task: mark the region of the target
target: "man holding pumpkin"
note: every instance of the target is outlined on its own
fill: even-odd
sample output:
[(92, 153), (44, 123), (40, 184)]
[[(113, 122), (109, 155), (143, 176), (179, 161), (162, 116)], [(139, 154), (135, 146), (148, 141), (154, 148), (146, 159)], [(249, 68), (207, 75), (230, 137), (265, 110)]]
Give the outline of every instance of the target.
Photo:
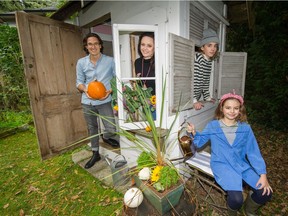
[[(99, 131), (98, 118), (96, 113), (107, 118), (107, 120), (102, 120), (105, 127), (105, 132), (102, 137), (103, 141), (114, 147), (119, 147), (119, 137), (116, 133), (116, 126), (113, 112), (111, 104), (111, 88), (110, 81), (115, 75), (115, 66), (113, 58), (105, 55), (102, 53), (104, 48), (102, 39), (96, 33), (88, 33), (83, 40), (83, 44), (84, 50), (88, 55), (78, 60), (76, 68), (77, 77), (76, 82), (76, 87), (82, 94), (81, 102), (84, 115), (87, 125), (89, 133), (91, 137), (91, 147), (93, 154), (90, 160), (86, 163), (85, 168), (87, 169), (92, 167), (95, 163), (101, 159), (99, 152), (99, 136), (94, 136), (100, 132)], [(103, 84), (107, 90), (104, 94), (98, 91), (103, 88), (97, 88)], [(87, 87), (91, 82), (96, 88)]]

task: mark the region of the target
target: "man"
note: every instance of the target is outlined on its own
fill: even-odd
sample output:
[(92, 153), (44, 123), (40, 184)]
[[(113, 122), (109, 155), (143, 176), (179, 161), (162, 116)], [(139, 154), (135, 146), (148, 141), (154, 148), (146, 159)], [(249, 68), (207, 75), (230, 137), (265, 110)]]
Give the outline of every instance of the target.
[[(84, 115), (87, 125), (89, 133), (91, 137), (91, 147), (93, 154), (90, 160), (86, 163), (85, 168), (87, 169), (92, 167), (95, 163), (101, 159), (99, 152), (99, 136), (94, 136), (99, 134), (98, 116), (95, 113), (108, 118), (110, 122), (103, 120), (103, 123), (105, 127), (105, 132), (103, 136), (103, 141), (114, 147), (119, 147), (119, 138), (116, 131), (115, 121), (111, 104), (111, 88), (110, 81), (115, 75), (115, 66), (113, 58), (105, 55), (102, 53), (104, 48), (102, 39), (96, 33), (89, 33), (83, 40), (83, 44), (84, 50), (88, 55), (78, 60), (76, 68), (77, 77), (76, 84), (77, 89), (82, 93), (81, 101)], [(93, 99), (88, 95), (87, 90), (88, 84), (96, 79), (104, 84), (107, 90), (105, 96), (98, 100)]]

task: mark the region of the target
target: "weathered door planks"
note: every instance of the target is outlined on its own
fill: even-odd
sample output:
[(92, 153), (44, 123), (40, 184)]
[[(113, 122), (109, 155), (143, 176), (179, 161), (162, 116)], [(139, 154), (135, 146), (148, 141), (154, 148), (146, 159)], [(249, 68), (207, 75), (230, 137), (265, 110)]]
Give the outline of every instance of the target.
[(80, 95), (77, 91), (75, 86), (76, 74), (76, 63), (79, 58), (83, 56), (81, 30), (80, 28), (72, 25), (33, 15), (22, 12), (16, 12), (16, 19), (25, 68), (25, 74), (28, 85), (31, 105), (37, 132), (37, 137), (42, 159), (46, 159), (80, 145), (72, 145), (77, 141), (82, 139), (87, 136), (87, 131), (81, 108), (80, 99)]

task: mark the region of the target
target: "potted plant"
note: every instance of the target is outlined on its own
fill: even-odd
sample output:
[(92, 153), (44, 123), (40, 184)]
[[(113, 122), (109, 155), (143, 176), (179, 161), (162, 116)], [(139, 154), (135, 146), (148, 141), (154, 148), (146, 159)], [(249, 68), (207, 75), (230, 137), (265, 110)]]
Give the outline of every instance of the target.
[[(141, 120), (139, 118), (143, 117), (142, 109), (143, 107), (143, 103), (140, 99), (145, 99), (146, 100), (154, 119), (155, 119), (155, 114), (156, 96), (151, 94), (152, 90), (152, 88), (151, 87), (147, 88), (141, 88), (141, 94), (142, 92), (141, 98), (139, 96), (137, 90), (135, 90), (135, 85), (136, 85), (140, 86), (135, 82), (131, 82), (131, 84), (123, 84), (122, 82), (122, 91), (121, 93), (123, 97), (123, 102), (124, 110), (128, 117), (127, 116), (126, 122), (132, 122)], [(118, 102), (116, 82), (116, 77), (114, 77), (111, 81), (112, 93), (113, 91), (112, 98), (112, 104), (115, 115), (119, 114), (118, 113)]]
[[(146, 126), (145, 130), (129, 131), (119, 128), (119, 135), (124, 136), (133, 143), (134, 146), (142, 152), (137, 159), (137, 165), (131, 174), (133, 175), (137, 186), (143, 191), (144, 195), (157, 210), (160, 214), (164, 214), (170, 210), (173, 206), (177, 205), (184, 189), (183, 181), (177, 169), (169, 159), (166, 150), (171, 130), (178, 116), (178, 110), (176, 113), (175, 118), (170, 128), (164, 129), (161, 127), (163, 118), (163, 113), (165, 93), (166, 81), (164, 81), (162, 95), (160, 118), (160, 127), (156, 127), (154, 120), (156, 116), (152, 114), (155, 112), (156, 97), (152, 96), (149, 89), (142, 88), (141, 84), (136, 82), (131, 85), (132, 87), (122, 84), (122, 94), (124, 109), (131, 118), (132, 121), (139, 120), (134, 118), (136, 113)], [(114, 93), (113, 97), (114, 109), (117, 109), (116, 93), (117, 91), (115, 81), (114, 79), (111, 84)], [(136, 133), (150, 138), (152, 145), (148, 145), (144, 140), (137, 138)], [(175, 143), (178, 141), (175, 138)]]

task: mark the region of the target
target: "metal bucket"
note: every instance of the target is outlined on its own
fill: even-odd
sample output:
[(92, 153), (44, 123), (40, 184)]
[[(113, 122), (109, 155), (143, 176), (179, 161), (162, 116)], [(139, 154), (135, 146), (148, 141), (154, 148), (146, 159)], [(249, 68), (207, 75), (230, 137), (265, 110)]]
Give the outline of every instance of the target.
[(110, 162), (106, 154), (105, 159), (106, 161), (110, 167), (112, 175), (113, 183), (116, 186), (122, 185), (126, 184), (129, 180), (130, 179), (128, 174), (129, 168), (127, 164), (127, 162), (124, 156), (123, 155), (119, 155), (115, 156), (113, 160)]

